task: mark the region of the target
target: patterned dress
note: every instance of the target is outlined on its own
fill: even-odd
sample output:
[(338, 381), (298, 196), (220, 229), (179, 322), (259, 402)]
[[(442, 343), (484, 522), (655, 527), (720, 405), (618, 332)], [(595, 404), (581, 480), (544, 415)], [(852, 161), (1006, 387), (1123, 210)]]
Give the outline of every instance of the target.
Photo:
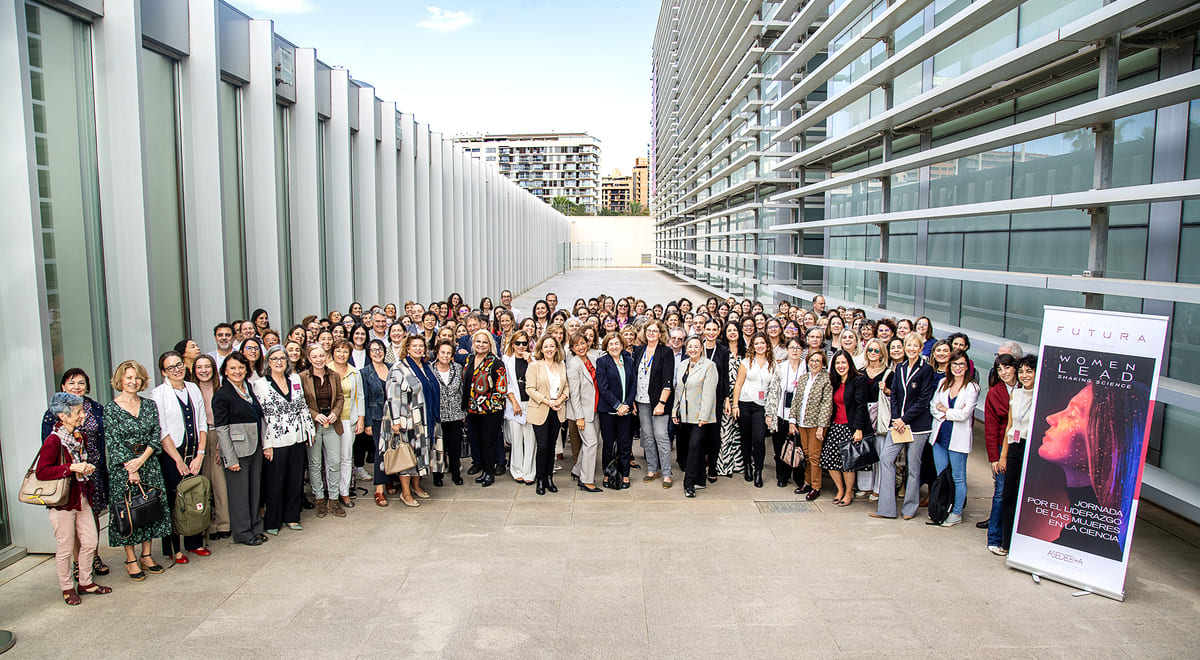
[[(437, 380), (427, 362), (417, 367), (409, 357), (394, 363), (385, 385), (386, 400), (377, 451), (383, 452), (397, 446), (401, 442), (407, 442), (413, 449), (417, 463), (415, 468), (400, 472), (400, 476), (422, 476), (431, 472), (443, 472), (445, 461), (440, 435), (440, 402), (427, 401), (421, 377)], [(391, 427), (400, 423), (401, 430), (394, 433)]]
[[(740, 432), (737, 420), (731, 415), (726, 414), (722, 418), (720, 432), (720, 447), (716, 467), (718, 475), (727, 477), (745, 470), (742, 456)], [(729, 380), (728, 391), (732, 393), (736, 380), (741, 361), (739, 357), (731, 354), (729, 358)]]
[[(158, 409), (153, 401), (142, 398), (138, 416), (132, 416), (114, 401), (104, 405), (103, 412), (109, 479), (109, 498), (114, 501), (121, 500), (130, 487), (124, 463), (140, 455), (146, 447), (153, 448), (153, 455), (162, 453)], [(109, 524), (109, 544), (113, 547), (132, 545), (171, 535), (171, 517), (168, 509), (164, 481), (159, 463), (152, 454), (139, 470), (139, 477), (144, 487), (158, 488), (161, 494), (162, 517), (156, 523), (133, 531), (129, 537), (123, 537), (117, 533), (115, 525)]]

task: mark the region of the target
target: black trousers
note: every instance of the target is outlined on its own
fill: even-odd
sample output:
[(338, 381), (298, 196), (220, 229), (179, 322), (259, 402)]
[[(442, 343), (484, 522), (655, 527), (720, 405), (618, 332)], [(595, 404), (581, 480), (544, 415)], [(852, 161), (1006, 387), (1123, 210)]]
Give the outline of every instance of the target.
[(462, 420), (441, 422), (445, 457), (448, 464), (448, 471), (452, 477), (461, 478), (461, 454), (464, 422)]
[(681, 422), (676, 426), (677, 440), (680, 446), (687, 444), (688, 448), (684, 484), (684, 488), (694, 488), (705, 483), (705, 463), (706, 457), (705, 448), (713, 435), (719, 437), (719, 424), (709, 423), (702, 425)]
[(623, 416), (612, 413), (599, 413), (599, 426), (603, 444), (602, 451), (602, 458), (603, 466), (607, 467), (612, 461), (615, 455), (618, 461), (618, 469), (622, 477), (628, 477), (630, 472), (630, 465), (632, 457), (632, 435), (635, 416), (631, 412)]
[(280, 529), (284, 523), (299, 523), (303, 483), (303, 476), (307, 458), (305, 443), (298, 443), (289, 446), (273, 448), (273, 459), (266, 462), (266, 485), (265, 512), (263, 524), (266, 529)]
[(540, 481), (552, 477), (558, 439), (563, 426), (556, 414), (548, 414), (546, 420), (541, 424), (533, 424), (533, 431), (536, 443), (535, 466), (535, 478)]
[(474, 444), (479, 450), (479, 454), (474, 461), (486, 471), (495, 471), (498, 445), (503, 452), (500, 435), (503, 418), (503, 411), (486, 414), (468, 414), (470, 430), (474, 440)]
[(765, 458), (765, 438), (767, 431), (764, 406), (751, 402), (739, 402), (739, 417), (738, 421), (741, 438), (741, 446), (743, 462), (747, 469), (754, 473), (762, 470)]
[[(164, 487), (169, 511), (174, 511), (178, 485), (182, 478), (173, 459), (165, 452), (160, 452), (158, 457), (164, 481)], [(163, 554), (168, 557), (174, 557), (174, 553), (181, 552), (185, 549), (194, 550), (203, 547), (204, 535), (202, 534), (184, 537), (181, 545), (179, 535), (172, 533), (161, 538), (162, 550)]]
[(235, 542), (243, 543), (251, 541), (256, 535), (263, 532), (263, 521), (259, 514), (259, 508), (261, 487), (259, 482), (262, 474), (262, 450), (257, 450), (249, 456), (238, 459), (239, 471), (225, 470), (225, 475), (230, 523), (230, 530)]
[[(364, 432), (355, 435), (353, 443), (353, 466), (356, 468), (362, 468), (369, 462), (374, 462), (375, 444), (375, 437)], [(374, 428), (375, 424), (372, 424), (370, 428)]]
[(1021, 484), (1026, 441), (1008, 445), (1004, 486), (1001, 504), (1001, 516), (1002, 546), (1005, 550), (1009, 550), (1014, 529), (1015, 517), (1018, 504), (1019, 489)]
[(706, 436), (705, 450), (707, 467), (707, 473), (709, 477), (717, 477), (717, 472), (716, 467), (720, 449), (720, 429), (722, 425), (725, 414), (721, 405), (717, 405), (717, 420), (715, 423), (716, 432)]
[[(772, 436), (777, 481), (786, 484), (793, 476), (793, 468), (781, 459), (781, 451), (784, 443), (787, 439), (790, 430), (789, 422), (785, 419), (778, 416), (776, 430)], [(802, 485), (804, 481), (804, 466), (794, 468), (797, 485)]]

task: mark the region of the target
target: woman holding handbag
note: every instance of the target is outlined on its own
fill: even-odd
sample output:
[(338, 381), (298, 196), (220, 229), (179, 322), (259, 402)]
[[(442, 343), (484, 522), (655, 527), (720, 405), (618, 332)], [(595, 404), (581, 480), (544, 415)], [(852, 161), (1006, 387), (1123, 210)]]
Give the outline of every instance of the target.
[(823, 350), (809, 351), (806, 360), (806, 373), (802, 374), (796, 385), (791, 414), (796, 422), (790, 426), (791, 433), (799, 435), (807, 463), (804, 482), (794, 490), (794, 494), (805, 494), (808, 501), (813, 501), (819, 498), (822, 481), (822, 473), (819, 460), (832, 407), (832, 390), (826, 366), (828, 361)]
[[(68, 606), (80, 605), (79, 593), (94, 594), (111, 594), (111, 588), (95, 584), (92, 575), (92, 563), (97, 543), (98, 534), (90, 504), (95, 492), (95, 487), (89, 477), (96, 472), (95, 458), (89, 456), (84, 435), (77, 430), (85, 415), (81, 396), (65, 392), (57, 392), (52, 399), (49, 411), (58, 421), (44, 441), (36, 463), (36, 477), (45, 481), (67, 478), (69, 490), (67, 500), (60, 506), (49, 506), (48, 511), (56, 542), (55, 562), (64, 600)], [(77, 592), (72, 574), (72, 558), (77, 540), (79, 547), (79, 586)]]
[(377, 451), (385, 452), (403, 442), (411, 448), (416, 463), (412, 466), (399, 472), (402, 503), (413, 508), (420, 505), (414, 498), (429, 499), (430, 495), (420, 486), (420, 477), (433, 470), (440, 471), (441, 460), (436, 457), (437, 425), (440, 415), (440, 390), (437, 384), (437, 378), (426, 360), (426, 341), (422, 335), (411, 335), (405, 342), (404, 357), (393, 365), (385, 387), (386, 400)]
[[(60, 380), (60, 391), (73, 394), (82, 398), (83, 419), (75, 429), (84, 436), (84, 441), (88, 456), (97, 469), (87, 477), (91, 485), (90, 503), (96, 528), (99, 529), (99, 514), (108, 507), (108, 477), (103, 425), (103, 406), (89, 397), (90, 389), (90, 379), (85, 371), (79, 368), (71, 368), (64, 373)], [(43, 416), (41, 435), (43, 439), (51, 434), (55, 425), (59, 422), (57, 416), (48, 411)], [(109, 569), (99, 556), (99, 538), (97, 538), (93, 562), (93, 575), (108, 575)]]
[[(151, 539), (165, 537), (171, 533), (171, 519), (166, 500), (161, 494), (165, 486), (159, 462), (150, 458), (163, 452), (159, 423), (159, 412), (153, 400), (141, 398), (138, 393), (146, 389), (149, 378), (145, 367), (130, 359), (118, 365), (110, 382), (117, 394), (103, 409), (109, 477), (110, 501), (117, 507), (120, 500), (130, 495), (130, 489), (158, 489), (161, 514), (158, 520), (151, 524), (131, 530), (129, 534), (122, 535), (115, 524), (109, 524), (109, 544), (113, 547), (124, 547), (126, 556), (125, 567), (131, 578), (137, 582), (145, 579), (145, 571), (157, 575), (165, 570), (152, 559)], [(140, 557), (134, 550), (134, 544), (140, 544)]]
[[(868, 413), (872, 428), (871, 441), (877, 454), (881, 452), (883, 438), (890, 423), (890, 407), (886, 400), (890, 393), (887, 384), (892, 372), (889, 354), (885, 342), (873, 337), (864, 343), (865, 366), (862, 372), (869, 385), (868, 398)], [(860, 470), (857, 478), (857, 497), (869, 497), (873, 502), (878, 500), (878, 463), (867, 470)], [(902, 342), (896, 343), (902, 356)]]
[(775, 417), (775, 424), (771, 434), (776, 468), (777, 487), (786, 488), (794, 476), (798, 486), (803, 485), (804, 466), (792, 467), (784, 458), (782, 451), (796, 421), (791, 412), (791, 406), (795, 396), (797, 384), (807, 368), (803, 359), (804, 345), (799, 336), (794, 336), (787, 340), (787, 359), (778, 365), (776, 370), (779, 386), (770, 391), (767, 404), (767, 414)]
[(839, 506), (848, 506), (854, 499), (855, 472), (845, 463), (850, 442), (861, 443), (868, 433), (873, 435), (873, 430), (870, 426), (867, 405), (869, 386), (865, 378), (858, 373), (851, 354), (843, 349), (835, 353), (830, 378), (830, 385), (832, 392), (832, 410), (828, 433), (822, 451), (820, 462), (821, 467), (828, 470), (837, 490), (834, 502)]

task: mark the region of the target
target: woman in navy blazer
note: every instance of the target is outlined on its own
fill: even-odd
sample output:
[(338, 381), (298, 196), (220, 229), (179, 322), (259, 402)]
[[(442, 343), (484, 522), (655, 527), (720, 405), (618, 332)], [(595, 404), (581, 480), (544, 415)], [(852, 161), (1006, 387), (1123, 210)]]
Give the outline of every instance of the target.
[[(877, 511), (868, 515), (878, 518), (896, 518), (897, 512), (895, 481), (896, 459), (902, 450), (906, 451), (908, 460), (906, 492), (900, 511), (905, 519), (912, 519), (916, 514), (920, 498), (920, 481), (922, 453), (931, 431), (932, 417), (930, 407), (935, 387), (935, 375), (933, 369), (919, 357), (924, 342), (916, 334), (909, 334), (904, 338), (905, 361), (899, 362), (891, 378), (891, 393), (890, 401), (892, 416), (891, 430), (885, 440), (879, 462), (881, 483)], [(906, 448), (893, 442), (895, 434), (910, 430), (914, 440)]]
[(619, 488), (624, 489), (629, 487), (629, 476), (632, 453), (632, 431), (635, 412), (636, 376), (633, 357), (627, 352), (624, 340), (620, 333), (610, 333), (601, 341), (601, 347), (604, 352), (596, 361), (596, 377), (599, 396), (598, 411), (600, 415), (599, 425), (603, 442), (603, 465), (607, 467), (616, 455), (618, 459), (618, 469), (622, 479)]

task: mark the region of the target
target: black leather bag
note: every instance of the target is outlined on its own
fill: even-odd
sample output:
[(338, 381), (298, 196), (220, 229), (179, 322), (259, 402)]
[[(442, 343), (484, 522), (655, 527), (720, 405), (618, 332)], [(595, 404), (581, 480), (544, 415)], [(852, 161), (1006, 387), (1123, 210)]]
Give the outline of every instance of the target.
[(123, 499), (113, 502), (110, 524), (116, 525), (117, 533), (121, 536), (127, 537), (137, 530), (153, 524), (162, 518), (161, 490), (153, 487), (147, 488), (140, 483), (130, 484)]
[(845, 472), (866, 470), (879, 461), (879, 457), (874, 447), (874, 443), (870, 439), (866, 438), (857, 442), (852, 440), (848, 442), (843, 452), (843, 461)]

